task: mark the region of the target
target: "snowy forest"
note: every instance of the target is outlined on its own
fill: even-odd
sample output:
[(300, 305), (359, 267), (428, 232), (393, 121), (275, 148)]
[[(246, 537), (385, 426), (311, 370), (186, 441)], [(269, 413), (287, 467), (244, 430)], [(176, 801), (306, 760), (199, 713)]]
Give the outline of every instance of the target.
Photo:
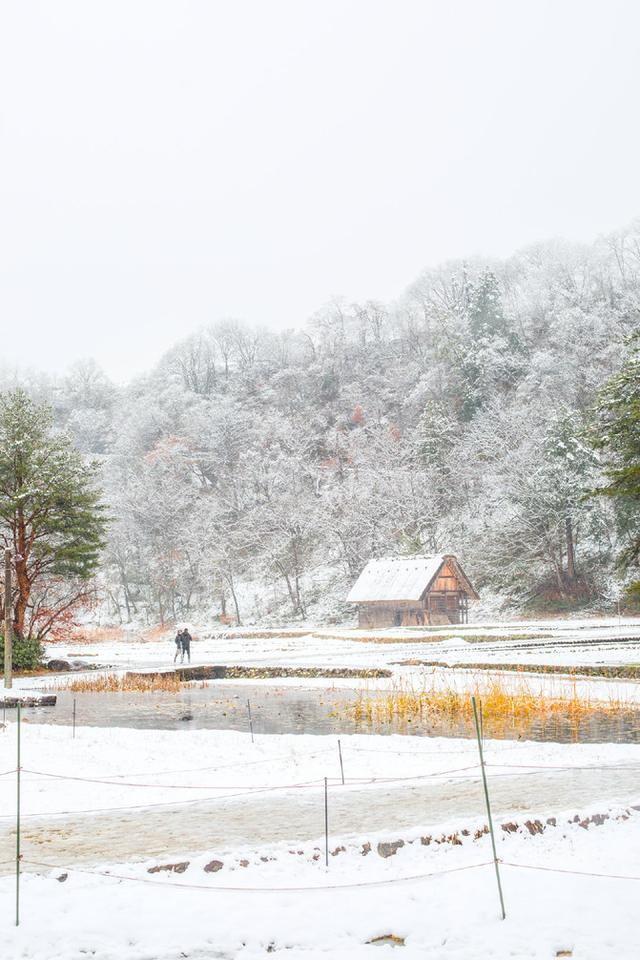
[(152, 624), (199, 616), (242, 624), (302, 619), (339, 623), (353, 616), (343, 600), (351, 583), (370, 557), (440, 552), (456, 553), (482, 596), (483, 610), (506, 613), (615, 608), (626, 586), (615, 559), (625, 547), (628, 524), (615, 502), (588, 494), (602, 483), (600, 455), (588, 438), (599, 389), (622, 368), (640, 317), (640, 223), (586, 247), (558, 241), (533, 246), (503, 261), (454, 261), (424, 272), (395, 303), (332, 301), (295, 330), (273, 331), (226, 318), (179, 341), (149, 373), (125, 386), (115, 386), (92, 360), (76, 363), (64, 377), (3, 369), (2, 389), (23, 385), (35, 399), (52, 404), (56, 426), (70, 434), (83, 456), (97, 461), (109, 526), (97, 584), (102, 619)]

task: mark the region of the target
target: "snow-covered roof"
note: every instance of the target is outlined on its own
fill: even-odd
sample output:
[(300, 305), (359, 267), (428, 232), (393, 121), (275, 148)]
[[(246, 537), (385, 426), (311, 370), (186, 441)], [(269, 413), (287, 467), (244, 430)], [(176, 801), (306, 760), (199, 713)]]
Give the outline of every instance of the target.
[(418, 601), (435, 576), (447, 557), (443, 555), (432, 555), (397, 558), (386, 558), (369, 561), (348, 594), (347, 601), (354, 603), (372, 601)]

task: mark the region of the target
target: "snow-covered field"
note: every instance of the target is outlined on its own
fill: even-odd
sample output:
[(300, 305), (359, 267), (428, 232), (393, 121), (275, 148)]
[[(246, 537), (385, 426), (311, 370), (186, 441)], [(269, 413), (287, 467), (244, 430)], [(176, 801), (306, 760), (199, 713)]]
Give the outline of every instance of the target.
[[(262, 957), (269, 952), (300, 958), (380, 956), (485, 958), (572, 956), (579, 960), (637, 957), (635, 906), (640, 875), (640, 744), (569, 744), (486, 741), (486, 759), (507, 913), (501, 921), (476, 743), (465, 739), (357, 735), (341, 737), (344, 785), (336, 736), (250, 735), (227, 730), (171, 730), (77, 727), (75, 739), (70, 728), (30, 722), (22, 725), (22, 867), (20, 928), (13, 927), (15, 906), (16, 723), (11, 711), (0, 737), (0, 949), (0, 956), (33, 960), (161, 960)], [(421, 679), (422, 666), (396, 666), (403, 659), (455, 662), (511, 662), (527, 639), (514, 639), (516, 628), (478, 627), (481, 636), (496, 631), (496, 640), (469, 644), (469, 632), (437, 642), (401, 630), (378, 644), (340, 630), (254, 637), (214, 636), (193, 642), (193, 662), (255, 665), (392, 667), (394, 678)], [(572, 622), (548, 626), (549, 644), (535, 653), (544, 663), (639, 662), (639, 624), (597, 621), (586, 626)], [(124, 668), (153, 669), (173, 663), (172, 637), (160, 641), (57, 646), (50, 653)], [(584, 680), (589, 689), (638, 697), (640, 683)], [(329, 865), (325, 866), (324, 779), (327, 778)], [(334, 681), (278, 679), (277, 684), (332, 685)], [(391, 934), (404, 939), (404, 946), (367, 942)], [(473, 672), (446, 672), (457, 683), (472, 682)], [(43, 686), (41, 678), (18, 682), (17, 690)], [(545, 685), (567, 682), (555, 676), (530, 679)], [(518, 625), (522, 633), (543, 632), (538, 624)], [(370, 681), (341, 680), (335, 684), (352, 686)], [(528, 647), (521, 662), (535, 662)]]
[[(487, 662), (542, 663), (573, 665), (640, 663), (640, 618), (598, 618), (589, 620), (522, 621), (510, 624), (492, 623), (424, 630), (410, 628), (376, 631), (336, 628), (282, 631), (231, 630), (213, 633), (193, 627), (192, 662), (246, 665), (333, 666), (384, 667), (404, 659), (434, 660), (448, 663)], [(80, 657), (131, 669), (146, 669), (172, 665), (174, 652), (173, 631), (169, 630), (161, 639), (144, 640), (140, 634), (130, 633), (129, 639), (88, 644), (80, 640), (73, 644), (53, 644), (48, 651), (51, 657)]]
[[(622, 821), (610, 820), (598, 827), (566, 826), (560, 833), (532, 837), (525, 833), (509, 835), (498, 845), (502, 859), (528, 867), (501, 866), (508, 919), (501, 921), (488, 838), (470, 844), (433, 846), (407, 845), (391, 858), (347, 852), (330, 859), (329, 868), (282, 849), (279, 859), (248, 868), (239, 866), (208, 875), (198, 863), (167, 879), (142, 873), (133, 881), (69, 871), (66, 881), (60, 869), (25, 878), (22, 887), (22, 927), (13, 929), (14, 892), (11, 880), (0, 882), (0, 948), (4, 957), (38, 960), (168, 960), (234, 957), (257, 958), (272, 952), (288, 958), (392, 957), (393, 946), (366, 946), (372, 938), (392, 934), (406, 939), (399, 956), (410, 958), (550, 958), (569, 955), (582, 960), (631, 960), (637, 956), (637, 882), (621, 878), (634, 874), (640, 855), (637, 817)], [(619, 876), (611, 879), (547, 871), (556, 867), (560, 870), (597, 871)], [(136, 871), (120, 868), (115, 873), (132, 876)]]

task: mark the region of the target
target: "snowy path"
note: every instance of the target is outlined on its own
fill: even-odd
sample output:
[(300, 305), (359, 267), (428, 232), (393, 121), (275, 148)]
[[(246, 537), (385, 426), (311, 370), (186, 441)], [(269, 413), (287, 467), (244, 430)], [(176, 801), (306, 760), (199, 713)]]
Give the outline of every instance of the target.
[[(24, 820), (21, 845), (25, 860), (41, 860), (61, 865), (152, 858), (184, 858), (186, 851), (208, 851), (217, 854), (242, 846), (256, 847), (282, 841), (296, 846), (318, 840), (323, 834), (323, 795), (320, 787), (293, 792), (257, 794), (248, 799), (205, 801), (126, 811)], [(399, 837), (404, 829), (427, 830), (446, 821), (460, 828), (485, 816), (479, 778), (405, 786), (331, 787), (329, 802), (331, 843), (349, 836), (379, 833)], [(526, 811), (543, 817), (565, 809), (572, 812), (597, 809), (599, 805), (612, 800), (627, 804), (640, 798), (640, 768), (612, 768), (603, 770), (569, 770), (528, 773), (490, 773), (490, 791), (496, 820)], [(15, 832), (5, 824), (0, 841), (0, 861), (13, 857), (15, 848)], [(0, 871), (8, 873), (12, 867), (5, 865)]]

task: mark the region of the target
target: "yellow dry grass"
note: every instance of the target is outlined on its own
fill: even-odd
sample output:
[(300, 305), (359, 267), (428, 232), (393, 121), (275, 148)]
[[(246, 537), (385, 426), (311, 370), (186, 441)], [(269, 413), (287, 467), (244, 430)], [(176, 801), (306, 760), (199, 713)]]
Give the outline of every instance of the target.
[(126, 639), (126, 632), (120, 627), (101, 627), (97, 626), (89, 627), (85, 626), (77, 630), (73, 638), (74, 642), (83, 642), (89, 644), (95, 643), (120, 641)]
[(50, 689), (62, 689), (80, 693), (89, 692), (107, 693), (118, 692), (155, 692), (176, 693), (181, 691), (187, 684), (174, 673), (122, 675), (112, 673), (88, 677), (84, 676), (61, 683)]
[(536, 721), (543, 727), (554, 722), (567, 722), (577, 732), (582, 722), (594, 718), (618, 719), (638, 715), (638, 705), (612, 696), (606, 701), (592, 699), (578, 688), (576, 682), (548, 692), (533, 688), (523, 679), (505, 681), (498, 678), (478, 678), (465, 690), (437, 681), (432, 677), (419, 688), (403, 682), (396, 683), (390, 690), (382, 692), (361, 691), (356, 701), (343, 706), (342, 710), (358, 723), (393, 724), (399, 722), (411, 722), (464, 724), (473, 725), (473, 697), (482, 704), (484, 730), (489, 735), (501, 735), (507, 729), (526, 731)]

